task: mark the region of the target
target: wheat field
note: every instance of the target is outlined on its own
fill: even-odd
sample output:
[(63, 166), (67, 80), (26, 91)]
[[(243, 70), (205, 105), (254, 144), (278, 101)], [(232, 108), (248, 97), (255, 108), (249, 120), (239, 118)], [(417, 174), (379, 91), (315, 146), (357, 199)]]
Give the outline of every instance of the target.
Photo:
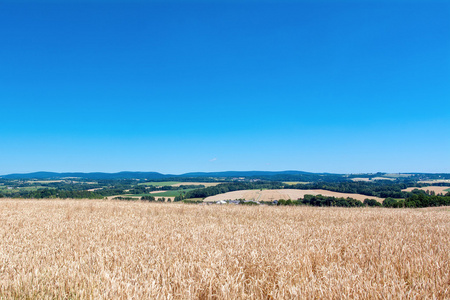
[(347, 208), (330, 208), (215, 205), (207, 206), (179, 204), (85, 200), (0, 200), (0, 298), (33, 299), (344, 299), (450, 299), (450, 207), (421, 209)]

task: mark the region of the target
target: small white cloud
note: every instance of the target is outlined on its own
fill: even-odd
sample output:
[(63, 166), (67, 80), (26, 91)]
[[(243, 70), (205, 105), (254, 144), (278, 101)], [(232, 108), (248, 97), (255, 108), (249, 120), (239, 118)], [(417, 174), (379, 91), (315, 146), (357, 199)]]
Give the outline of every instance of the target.
[(217, 158), (213, 158), (208, 161), (213, 162), (217, 160)]

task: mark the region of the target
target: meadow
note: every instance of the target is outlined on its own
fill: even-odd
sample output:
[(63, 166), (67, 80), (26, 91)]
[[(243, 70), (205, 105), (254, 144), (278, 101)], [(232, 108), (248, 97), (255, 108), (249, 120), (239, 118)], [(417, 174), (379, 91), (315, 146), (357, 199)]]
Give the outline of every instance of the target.
[(178, 184), (182, 183), (181, 182), (175, 181), (163, 181), (159, 182), (148, 182), (140, 183), (137, 185), (154, 186), (170, 186)]
[(111, 299), (308, 299), (368, 299), (428, 298), (450, 299), (450, 251), (450, 207), (415, 209), (313, 207), (301, 206), (292, 207), (258, 206), (165, 204), (136, 201), (78, 200), (21, 200), (1, 199), (0, 204), (0, 298)]
[(202, 185), (206, 187), (219, 185), (222, 182), (190, 182), (172, 181), (162, 181), (158, 182), (149, 182), (139, 183), (138, 185), (152, 186), (156, 186), (156, 187), (160, 186), (162, 187), (169, 186), (178, 187), (184, 185)]
[(43, 186), (35, 185), (34, 186), (20, 187), (12, 189), (8, 189), (7, 186), (0, 186), (0, 192), (6, 195), (10, 194), (14, 192), (21, 191), (25, 191), (29, 192), (30, 191), (34, 191), (45, 188), (47, 188)]
[(124, 194), (119, 196), (128, 197), (141, 197), (145, 196), (164, 197), (174, 197), (179, 195), (184, 192), (185, 193), (193, 190), (195, 189), (184, 189), (180, 190), (176, 190), (160, 191), (154, 191), (149, 193), (135, 194)]

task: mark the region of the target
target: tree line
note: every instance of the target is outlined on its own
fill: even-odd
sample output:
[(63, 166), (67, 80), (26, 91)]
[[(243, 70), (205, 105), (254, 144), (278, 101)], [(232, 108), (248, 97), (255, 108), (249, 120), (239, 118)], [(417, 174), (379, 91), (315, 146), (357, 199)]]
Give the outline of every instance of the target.
[(422, 208), (426, 207), (449, 206), (450, 204), (450, 192), (443, 196), (439, 195), (429, 195), (422, 191), (417, 193), (411, 193), (406, 199), (396, 199), (388, 197), (381, 203), (373, 199), (366, 199), (362, 202), (356, 199), (350, 198), (341, 198), (329, 196), (317, 195), (305, 195), (303, 199), (293, 200), (278, 200), (276, 204), (279, 205), (299, 205), (322, 206), (351, 207), (356, 207), (371, 206), (376, 207), (399, 208)]
[(67, 198), (80, 199), (103, 199), (104, 197), (96, 192), (86, 191), (68, 191), (53, 189), (42, 189), (38, 190), (29, 192), (22, 197), (25, 198), (32, 198), (37, 199), (52, 198), (69, 199)]
[[(296, 205), (323, 206), (348, 207), (362, 207), (368, 205), (373, 206), (377, 206), (370, 201), (366, 202), (367, 198), (364, 203), (359, 200), (351, 198), (335, 197), (331, 196), (315, 195), (305, 195), (304, 197), (297, 200), (286, 200), (282, 199), (277, 201), (275, 205)], [(373, 200), (380, 205), (377, 201)]]
[(450, 206), (450, 192), (445, 195), (431, 195), (422, 190), (414, 190), (404, 199), (400, 199), (386, 198), (383, 202), (383, 206), (386, 207), (399, 208), (403, 207), (418, 208), (425, 207), (446, 206)]

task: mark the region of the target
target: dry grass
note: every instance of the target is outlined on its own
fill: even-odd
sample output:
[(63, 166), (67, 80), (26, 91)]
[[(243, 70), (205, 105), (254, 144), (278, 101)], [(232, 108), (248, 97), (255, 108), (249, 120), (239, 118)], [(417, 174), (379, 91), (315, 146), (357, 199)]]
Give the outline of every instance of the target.
[(146, 299), (313, 299), (368, 299), (428, 298), (450, 299), (450, 264), (450, 211), (448, 207), (421, 209), (275, 207), (264, 206), (254, 207), (228, 205), (216, 206), (105, 201), (17, 200), (1, 200), (0, 205), (0, 298), (39, 299), (43, 298)]

